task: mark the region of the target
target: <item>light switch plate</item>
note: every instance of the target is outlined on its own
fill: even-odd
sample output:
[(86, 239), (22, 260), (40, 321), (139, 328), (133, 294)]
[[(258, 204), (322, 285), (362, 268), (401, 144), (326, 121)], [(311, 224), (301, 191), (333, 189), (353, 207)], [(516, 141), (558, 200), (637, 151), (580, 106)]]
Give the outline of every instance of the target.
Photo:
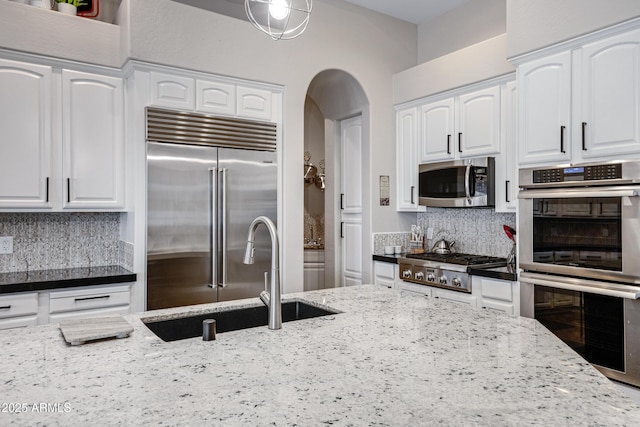
[(4, 236), (0, 237), (0, 254), (12, 254), (13, 252), (13, 236)]

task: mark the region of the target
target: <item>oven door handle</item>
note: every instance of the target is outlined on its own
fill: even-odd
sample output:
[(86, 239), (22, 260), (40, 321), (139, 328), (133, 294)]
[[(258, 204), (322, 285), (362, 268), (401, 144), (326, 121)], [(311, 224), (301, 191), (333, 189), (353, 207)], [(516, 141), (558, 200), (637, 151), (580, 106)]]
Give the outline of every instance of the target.
[(580, 190), (574, 189), (570, 190), (566, 189), (558, 190), (523, 190), (518, 193), (518, 198), (523, 199), (546, 198), (565, 198), (578, 197), (582, 198), (587, 197), (605, 197), (609, 198), (614, 197), (637, 197), (640, 193), (640, 189), (624, 189), (608, 188), (606, 189), (586, 189)]
[(640, 286), (635, 286), (583, 279), (552, 276), (528, 272), (524, 272), (519, 275), (519, 281), (531, 284), (582, 292), (631, 299), (640, 299)]

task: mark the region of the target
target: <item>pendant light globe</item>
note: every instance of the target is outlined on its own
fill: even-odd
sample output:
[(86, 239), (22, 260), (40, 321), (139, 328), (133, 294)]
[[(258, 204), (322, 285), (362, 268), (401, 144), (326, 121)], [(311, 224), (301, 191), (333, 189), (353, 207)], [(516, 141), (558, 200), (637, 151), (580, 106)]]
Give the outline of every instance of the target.
[(245, 0), (245, 11), (250, 22), (261, 31), (267, 34), (274, 40), (283, 40), (296, 38), (304, 32), (307, 26), (312, 8), (312, 0)]

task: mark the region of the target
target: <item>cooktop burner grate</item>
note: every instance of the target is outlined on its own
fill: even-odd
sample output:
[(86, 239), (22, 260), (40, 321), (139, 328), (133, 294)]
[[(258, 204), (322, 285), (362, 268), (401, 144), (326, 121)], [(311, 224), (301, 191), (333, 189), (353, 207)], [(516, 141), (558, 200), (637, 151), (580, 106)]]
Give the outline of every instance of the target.
[(458, 253), (441, 254), (433, 253), (425, 253), (421, 254), (407, 254), (406, 257), (409, 258), (433, 261), (444, 262), (452, 264), (465, 265), (469, 266), (473, 265), (496, 264), (501, 264), (506, 265), (506, 259), (504, 258), (489, 256), (472, 254)]

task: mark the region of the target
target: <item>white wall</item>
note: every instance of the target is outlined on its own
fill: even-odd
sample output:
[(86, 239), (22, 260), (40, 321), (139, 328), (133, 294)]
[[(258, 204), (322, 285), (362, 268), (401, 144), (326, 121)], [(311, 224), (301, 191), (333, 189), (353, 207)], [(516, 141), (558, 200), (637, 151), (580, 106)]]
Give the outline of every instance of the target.
[(418, 26), (418, 62), (423, 63), (502, 34), (506, 33), (506, 0), (473, 0), (435, 19), (425, 22)]
[(527, 1), (519, 0), (507, 0), (507, 26), (508, 40), (507, 53), (508, 57), (513, 57), (570, 39), (621, 22), (640, 16), (640, 0), (544, 0)]
[(424, 63), (396, 74), (393, 78), (393, 84), (394, 104), (399, 104), (492, 78), (515, 72), (514, 66), (506, 60), (507, 35), (498, 36)]
[[(285, 291), (303, 290), (303, 182), (300, 178), (304, 149), (304, 105), (307, 89), (314, 76), (326, 69), (344, 70), (355, 78), (363, 88), (370, 103), (370, 120), (371, 150), (375, 155), (371, 162), (371, 176), (394, 175), (395, 131), (391, 79), (394, 73), (415, 65), (417, 38), (415, 25), (381, 15), (338, 0), (316, 1), (307, 31), (295, 40), (275, 42), (246, 22), (165, 0), (138, 0), (129, 2), (130, 18), (130, 58), (284, 85), (283, 172), (283, 195), (285, 222), (282, 227)], [(372, 231), (390, 227), (399, 229), (403, 226), (397, 213), (372, 206)]]

